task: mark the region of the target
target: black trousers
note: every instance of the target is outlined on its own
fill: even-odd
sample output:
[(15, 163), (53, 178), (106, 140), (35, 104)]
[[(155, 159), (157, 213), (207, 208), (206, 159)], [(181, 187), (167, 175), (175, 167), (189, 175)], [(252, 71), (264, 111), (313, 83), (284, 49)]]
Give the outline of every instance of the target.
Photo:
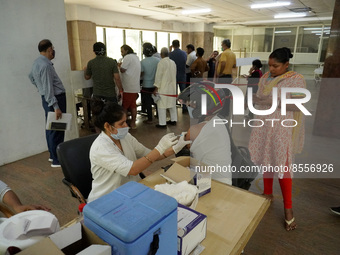
[(155, 88), (148, 88), (142, 87), (141, 98), (143, 108), (146, 110), (147, 116), (149, 121), (152, 121), (153, 116), (152, 115), (152, 105), (156, 105), (157, 108), (157, 106), (154, 102), (153, 98), (152, 97), (152, 93), (154, 92)]

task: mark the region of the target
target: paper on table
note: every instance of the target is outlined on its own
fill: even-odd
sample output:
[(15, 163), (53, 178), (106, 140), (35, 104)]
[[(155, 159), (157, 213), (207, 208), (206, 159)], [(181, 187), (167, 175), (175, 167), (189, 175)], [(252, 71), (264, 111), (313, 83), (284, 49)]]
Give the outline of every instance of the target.
[(21, 238), (28, 238), (36, 236), (44, 236), (49, 235), (56, 232), (59, 228), (59, 224), (57, 218), (52, 214), (48, 214), (46, 215), (40, 215), (38, 216), (32, 215), (18, 219), (12, 222), (9, 222), (5, 231), (4, 236), (9, 240), (17, 240)]
[(70, 130), (71, 126), (72, 114), (68, 113), (62, 113), (62, 118), (57, 120), (56, 121), (56, 117), (55, 112), (48, 112), (46, 124), (46, 129), (49, 130), (57, 130), (61, 131)]

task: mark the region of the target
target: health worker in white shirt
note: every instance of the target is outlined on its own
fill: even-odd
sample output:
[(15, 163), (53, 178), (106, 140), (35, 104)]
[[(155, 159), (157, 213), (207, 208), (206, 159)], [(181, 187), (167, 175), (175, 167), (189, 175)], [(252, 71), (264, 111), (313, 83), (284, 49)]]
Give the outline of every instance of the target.
[(136, 181), (140, 180), (138, 175), (155, 161), (160, 160), (180, 151), (184, 146), (190, 143), (190, 141), (184, 141), (185, 131), (181, 136), (179, 140), (172, 132), (163, 136), (156, 147), (152, 150), (147, 148), (139, 142), (128, 132), (129, 128), (126, 122), (127, 117), (124, 108), (114, 103), (110, 102), (105, 103), (101, 101), (94, 101), (91, 107), (94, 118), (94, 125), (102, 131), (92, 145), (90, 151), (91, 170), (93, 179), (92, 184), (92, 189), (88, 198), (88, 203), (102, 196), (111, 192), (123, 184), (129, 181)]

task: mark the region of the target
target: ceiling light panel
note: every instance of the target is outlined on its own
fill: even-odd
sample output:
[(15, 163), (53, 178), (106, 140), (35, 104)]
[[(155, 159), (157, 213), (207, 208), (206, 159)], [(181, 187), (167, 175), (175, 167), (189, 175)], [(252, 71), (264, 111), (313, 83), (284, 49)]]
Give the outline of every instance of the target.
[(292, 13), (283, 13), (277, 14), (273, 17), (276, 19), (285, 18), (293, 18), (304, 17), (308, 14), (304, 13), (296, 13), (290, 12)]
[(292, 3), (285, 1), (274, 1), (276, 2), (271, 2), (263, 3), (253, 4), (251, 5), (251, 9), (255, 9), (268, 8), (272, 8), (286, 6), (290, 5)]
[(182, 13), (184, 15), (196, 14), (207, 13), (211, 12), (211, 9), (194, 9), (190, 10), (183, 10)]

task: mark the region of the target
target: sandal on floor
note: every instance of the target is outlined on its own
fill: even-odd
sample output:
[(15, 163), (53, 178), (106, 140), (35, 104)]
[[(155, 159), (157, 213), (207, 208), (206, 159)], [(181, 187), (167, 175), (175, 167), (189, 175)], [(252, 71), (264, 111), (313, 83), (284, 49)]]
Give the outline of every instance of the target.
[(295, 218), (294, 217), (290, 220), (285, 220), (286, 225), (285, 227), (287, 231), (293, 230), (296, 229), (297, 225), (293, 226), (290, 225), (295, 222)]

